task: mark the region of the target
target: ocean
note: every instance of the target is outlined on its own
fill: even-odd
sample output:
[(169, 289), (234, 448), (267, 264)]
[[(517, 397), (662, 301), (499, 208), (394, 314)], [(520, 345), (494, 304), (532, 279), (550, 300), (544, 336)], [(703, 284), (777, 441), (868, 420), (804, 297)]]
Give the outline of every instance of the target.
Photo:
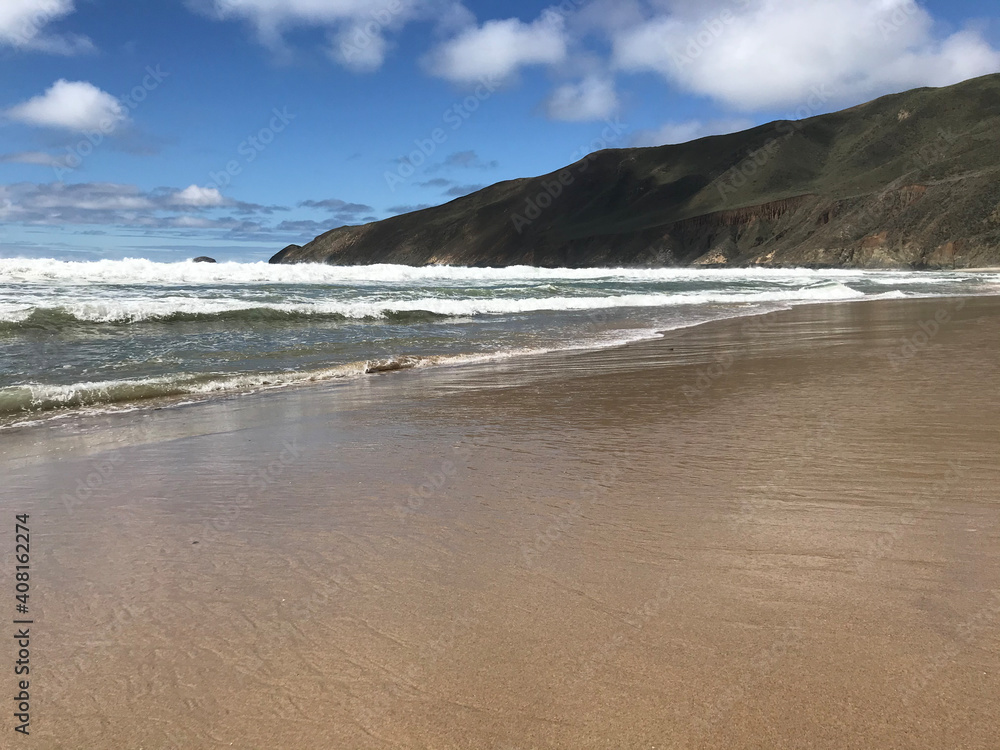
[(91, 410), (138, 408), (324, 382), (328, 383), (410, 368), (457, 365), (548, 351), (616, 346), (717, 319), (762, 313), (801, 304), (886, 298), (1000, 294), (996, 273), (778, 269), (574, 269), (363, 266), (161, 263), (138, 259), (73, 262), (42, 259), (0, 259), (0, 427)]

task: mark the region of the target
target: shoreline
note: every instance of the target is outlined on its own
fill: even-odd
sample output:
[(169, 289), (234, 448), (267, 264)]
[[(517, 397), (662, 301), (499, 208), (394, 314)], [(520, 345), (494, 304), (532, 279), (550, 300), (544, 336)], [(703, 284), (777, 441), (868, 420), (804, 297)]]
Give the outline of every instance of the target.
[[(794, 307), (765, 310), (740, 311), (747, 303), (733, 303), (728, 313), (717, 317), (680, 323), (674, 328), (622, 329), (616, 332), (626, 336), (607, 341), (572, 342), (557, 346), (487, 352), (469, 352), (447, 355), (398, 354), (387, 358), (353, 362), (296, 373), (245, 373), (222, 376), (223, 380), (241, 381), (248, 378), (263, 381), (250, 385), (236, 385), (208, 390), (149, 396), (141, 399), (123, 399), (69, 407), (56, 407), (22, 415), (8, 414), (0, 415), (0, 436), (7, 430), (30, 429), (52, 422), (112, 414), (171, 408), (210, 403), (216, 399), (262, 396), (291, 389), (345, 385), (364, 377), (414, 370), (463, 367), (471, 365), (497, 363), (554, 354), (597, 351), (622, 347), (659, 338), (670, 332), (728, 320), (759, 316)], [(272, 383), (290, 374), (296, 377), (283, 383)], [(91, 386), (106, 385), (102, 382), (85, 384)], [(827, 304), (823, 301), (803, 304)], [(125, 381), (120, 381), (122, 386), (130, 385)]]
[(411, 372), (404, 378), (365, 378), (337, 388), (300, 389), (136, 415), (95, 417), (74, 430), (33, 430), (0, 461), (13, 482), (0, 493), (3, 511), (31, 513), (38, 540), (36, 580), (40, 610), (38, 732), (43, 743), (81, 748), (262, 746), (381, 748), (817, 747), (990, 747), (1000, 686), (1000, 526), (996, 496), (1000, 377), (992, 357), (1000, 343), (1000, 298), (974, 297), (805, 305), (763, 316), (717, 321), (623, 347)]
[[(43, 427), (48, 424), (108, 415), (197, 406), (221, 399), (263, 396), (292, 389), (339, 386), (372, 375), (442, 367), (449, 368), (566, 353), (596, 351), (627, 346), (658, 339), (675, 331), (737, 319), (758, 317), (803, 306), (852, 304), (869, 302), (956, 298), (963, 296), (973, 299), (1000, 295), (996, 293), (976, 295), (939, 295), (920, 297), (801, 301), (771, 310), (738, 311), (748, 303), (733, 303), (728, 313), (717, 317), (685, 323), (666, 329), (650, 328), (637, 337), (638, 329), (620, 331), (635, 336), (606, 342), (579, 342), (558, 346), (508, 351), (465, 353), (446, 355), (397, 354), (386, 359), (353, 362), (296, 373), (234, 373), (220, 376), (223, 381), (233, 381), (229, 388), (224, 385), (205, 391), (194, 390), (149, 396), (138, 399), (128, 397), (67, 407), (56, 407), (18, 414), (12, 413), (0, 415), (0, 434)], [(142, 382), (116, 381), (76, 384), (95, 387), (117, 385), (130, 391), (142, 386)], [(962, 269), (962, 273), (986, 272), (992, 269)], [(275, 382), (290, 375), (295, 376), (286, 382)], [(239, 382), (247, 379), (258, 381), (248, 385)]]

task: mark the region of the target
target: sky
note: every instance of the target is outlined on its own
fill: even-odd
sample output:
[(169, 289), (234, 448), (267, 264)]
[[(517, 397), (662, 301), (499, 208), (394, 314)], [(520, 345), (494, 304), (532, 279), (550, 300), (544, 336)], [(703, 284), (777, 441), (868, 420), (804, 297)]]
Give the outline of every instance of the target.
[(942, 86), (1000, 70), (1000, 8), (994, 0), (569, 0), (558, 3), (481, 0), (0, 0), (0, 257), (47, 257), (84, 260), (136, 257), (173, 261), (205, 254), (222, 259), (258, 260), (340, 225), (362, 223), (445, 202), (501, 180), (548, 173), (602, 148), (662, 145), (743, 129), (775, 119), (801, 119), (918, 86)]

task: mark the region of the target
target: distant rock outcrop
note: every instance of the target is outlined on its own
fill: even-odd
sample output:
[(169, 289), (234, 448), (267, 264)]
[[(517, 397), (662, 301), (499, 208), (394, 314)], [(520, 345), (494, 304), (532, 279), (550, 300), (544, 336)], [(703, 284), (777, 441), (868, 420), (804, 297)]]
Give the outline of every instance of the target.
[(321, 262), (341, 265), (383, 263), (500, 266), (523, 264), (543, 266), (845, 266), (871, 268), (948, 268), (1000, 265), (1000, 77), (999, 73), (940, 89), (923, 88), (889, 96), (843, 111), (799, 121), (778, 121), (742, 132), (667, 147), (603, 150), (548, 176), (499, 183), (446, 204), (368, 224), (335, 228), (301, 247), (292, 244), (270, 259), (274, 263)]
[(274, 264), (281, 263), (285, 257), (290, 255), (302, 249), (300, 245), (292, 244), (287, 246), (282, 250), (269, 259), (269, 263)]
[(198, 263), (217, 263), (216, 259), (206, 256), (200, 256), (193, 259), (193, 262)]

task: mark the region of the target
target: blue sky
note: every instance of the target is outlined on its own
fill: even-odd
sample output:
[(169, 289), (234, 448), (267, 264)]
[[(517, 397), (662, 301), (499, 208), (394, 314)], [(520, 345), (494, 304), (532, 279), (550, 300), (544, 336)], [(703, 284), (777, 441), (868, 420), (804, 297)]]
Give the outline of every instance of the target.
[(1000, 69), (1000, 15), (995, 2), (880, 0), (570, 0), (560, 3), (429, 0), (4, 0), (0, 10), (0, 255), (90, 259), (127, 256), (177, 260), (205, 253), (222, 258), (259, 259), (343, 223), (359, 223), (450, 200), (485, 184), (552, 171), (598, 148), (678, 142), (776, 119), (814, 115), (919, 85), (945, 85)]

